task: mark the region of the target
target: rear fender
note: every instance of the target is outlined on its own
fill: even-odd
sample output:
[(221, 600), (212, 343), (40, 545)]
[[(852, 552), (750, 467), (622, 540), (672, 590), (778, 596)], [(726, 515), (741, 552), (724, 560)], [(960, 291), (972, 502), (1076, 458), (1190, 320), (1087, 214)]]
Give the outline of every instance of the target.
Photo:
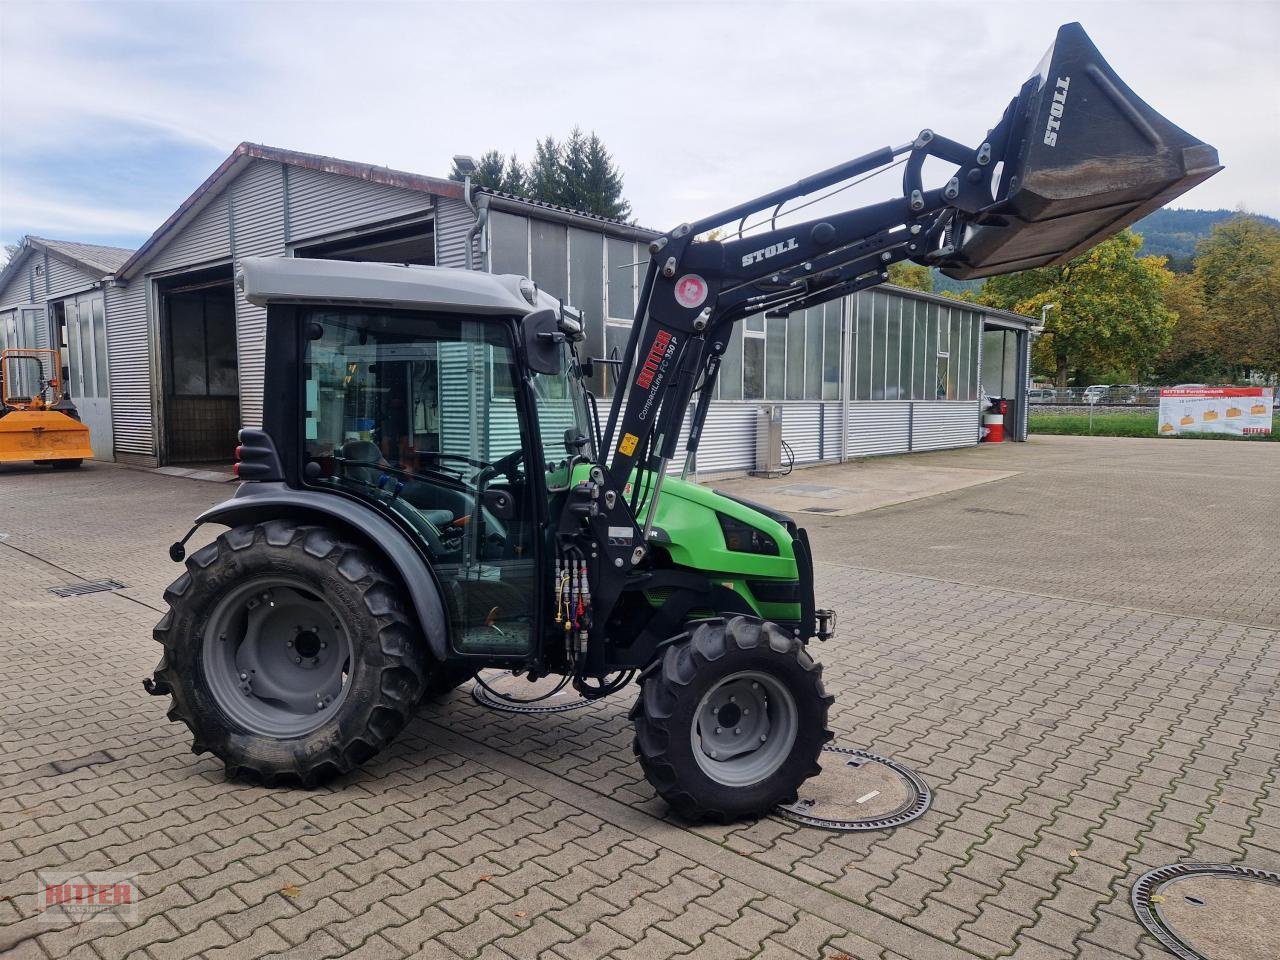
[(217, 523), (230, 527), (284, 518), (315, 522), (338, 528), (389, 563), (399, 575), (407, 590), (431, 654), (439, 661), (446, 660), (449, 647), (449, 628), (439, 585), (427, 559), (416, 549), (408, 535), (393, 523), (368, 506), (332, 493), (293, 489), (282, 483), (244, 483), (234, 497), (203, 512), (197, 519), (196, 524)]

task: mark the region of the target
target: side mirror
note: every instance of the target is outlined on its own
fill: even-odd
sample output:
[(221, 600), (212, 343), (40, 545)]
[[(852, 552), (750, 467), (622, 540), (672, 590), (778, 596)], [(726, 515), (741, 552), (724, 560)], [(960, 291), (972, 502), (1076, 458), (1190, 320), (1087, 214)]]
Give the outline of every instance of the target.
[(563, 345), (567, 336), (560, 330), (557, 314), (553, 309), (542, 309), (526, 315), (521, 322), (522, 337), (527, 366), (532, 372), (559, 376), (563, 369)]

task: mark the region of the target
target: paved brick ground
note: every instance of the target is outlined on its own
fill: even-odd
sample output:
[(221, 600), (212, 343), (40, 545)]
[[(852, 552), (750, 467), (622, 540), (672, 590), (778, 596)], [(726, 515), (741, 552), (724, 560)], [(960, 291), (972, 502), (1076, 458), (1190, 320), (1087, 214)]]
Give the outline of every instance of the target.
[[(922, 819), (890, 833), (836, 835), (773, 819), (727, 827), (690, 827), (669, 817), (630, 759), (629, 696), (552, 717), (519, 718), (480, 709), (463, 690), (423, 714), (385, 755), (341, 784), (315, 791), (269, 791), (226, 782), (216, 761), (190, 754), (184, 728), (164, 722), (164, 700), (145, 697), (137, 683), (157, 657), (149, 637), (163, 587), (175, 572), (163, 551), (199, 509), (229, 493), (228, 487), (96, 465), (72, 476), (0, 467), (0, 955), (20, 957), (311, 957), (658, 958), (673, 956), (883, 960), (975, 957), (1163, 957), (1130, 917), (1127, 888), (1147, 867), (1188, 859), (1241, 861), (1280, 870), (1277, 574), (1261, 543), (1278, 515), (1275, 453), (1256, 444), (1160, 443), (1154, 450), (1102, 439), (938, 455), (957, 467), (975, 458), (1024, 471), (1022, 476), (929, 501), (822, 524), (818, 589), (840, 610), (843, 636), (817, 650), (834, 694), (838, 742), (893, 756), (917, 768), (935, 791), (935, 807)], [(143, 896), (131, 923), (48, 924), (34, 912), (37, 869), (117, 869), (135, 876)], [(1178, 561), (1177, 541), (1199, 562), (1202, 601), (1160, 588), (1152, 565)], [(1136, 505), (1199, 496), (1224, 504), (1201, 520), (1172, 505), (1182, 533)], [(58, 600), (47, 587), (102, 576), (129, 583), (122, 593)], [(1068, 574), (1026, 565), (1036, 538), (1071, 554)], [(1101, 489), (1129, 502), (1087, 521), (1084, 504)], [(1117, 579), (1107, 571), (1124, 554), (1135, 572)], [(981, 585), (981, 569), (994, 570), (1009, 590)]]

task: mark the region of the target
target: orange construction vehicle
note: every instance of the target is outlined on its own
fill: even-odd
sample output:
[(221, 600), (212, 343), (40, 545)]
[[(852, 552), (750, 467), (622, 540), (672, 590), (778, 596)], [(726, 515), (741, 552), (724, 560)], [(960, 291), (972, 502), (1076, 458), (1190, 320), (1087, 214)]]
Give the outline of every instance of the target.
[(62, 388), (60, 357), (57, 350), (17, 348), (0, 351), (0, 463), (27, 461), (51, 465), (57, 469), (73, 469), (92, 456), (89, 429), (80, 421), (74, 406)]

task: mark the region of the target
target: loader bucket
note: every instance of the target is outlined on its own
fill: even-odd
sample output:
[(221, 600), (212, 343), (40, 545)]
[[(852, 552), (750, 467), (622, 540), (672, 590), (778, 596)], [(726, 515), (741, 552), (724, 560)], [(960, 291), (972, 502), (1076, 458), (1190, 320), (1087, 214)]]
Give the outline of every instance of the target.
[(946, 275), (959, 279), (976, 278), (1066, 262), (1195, 186), (1221, 169), (1216, 149), (1174, 125), (1133, 93), (1104, 60), (1079, 23), (1062, 25), (1053, 45), (1006, 112), (1009, 135), (1003, 154), (992, 159), (1004, 161), (993, 207), (964, 229), (954, 252), (939, 263)]

